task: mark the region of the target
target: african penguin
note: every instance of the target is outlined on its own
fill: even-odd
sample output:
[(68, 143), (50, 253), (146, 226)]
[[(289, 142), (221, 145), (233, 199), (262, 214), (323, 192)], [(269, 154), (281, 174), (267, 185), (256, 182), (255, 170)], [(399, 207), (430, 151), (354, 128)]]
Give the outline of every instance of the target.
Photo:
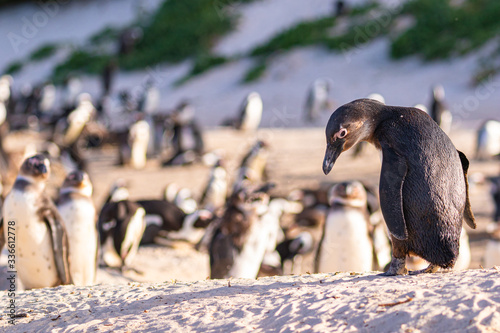
[[(68, 254), (68, 242), (66, 230), (61, 217), (55, 205), (45, 192), (46, 184), (50, 174), (50, 162), (44, 155), (36, 155), (26, 159), (21, 167), (12, 189), (6, 197), (3, 207), (3, 221), (8, 227), (11, 220), (15, 222), (16, 257), (16, 269), (20, 280), (26, 289), (52, 287), (62, 284), (68, 284), (72, 283), (69, 267)], [(7, 239), (7, 227), (4, 234)]]
[[(363, 151), (364, 150), (366, 149), (367, 143), (365, 142), (359, 142), (354, 148), (352, 156), (355, 158), (359, 157)], [(366, 97), (369, 99), (377, 101), (383, 104), (385, 104), (385, 99), (381, 94), (377, 93), (372, 93)]]
[(183, 222), (187, 214), (175, 204), (165, 200), (140, 200), (136, 201), (145, 211), (145, 220), (146, 226), (142, 237), (141, 244), (150, 244), (154, 243), (154, 239), (158, 234), (160, 230), (169, 231), (178, 231), (182, 228)]
[(255, 143), (244, 157), (237, 172), (237, 175), (233, 185), (233, 193), (241, 188), (242, 185), (245, 180), (252, 182), (250, 183), (258, 184), (263, 181), (267, 180), (267, 161), (269, 153), (268, 149), (269, 145), (265, 142), (260, 140)]
[(269, 241), (270, 229), (274, 226), (261, 223), (261, 216), (266, 213), (269, 200), (269, 196), (264, 192), (259, 189), (252, 191), (247, 188), (242, 188), (230, 196), (225, 211), (213, 232), (209, 247), (211, 278), (256, 278), (268, 247)]
[(496, 156), (499, 157), (500, 153), (500, 122), (495, 120), (486, 120), (477, 131), (477, 138), (476, 151), (475, 158), (479, 160), (484, 160), (489, 159)]
[(467, 176), (469, 162), (464, 154), (456, 150), (452, 142), (439, 126), (421, 110), (413, 108), (389, 106), (371, 100), (361, 99), (341, 106), (331, 116), (326, 128), (327, 147), (323, 164), (323, 170), (326, 175), (330, 172), (339, 155), (360, 141), (367, 141), (375, 145), (382, 153), (382, 166), (379, 189), (382, 212), (391, 235), (392, 245), (392, 258), (389, 270), (384, 275), (397, 275), (406, 274), (405, 259), (407, 255), (414, 254), (430, 262), (429, 268), (411, 273), (434, 272), (441, 268), (452, 268), (457, 258), (459, 250), (459, 241), (463, 219), (472, 228), (476, 227), (475, 220), (470, 205)]
[(257, 130), (260, 124), (262, 116), (263, 108), (263, 103), (260, 95), (256, 92), (252, 92), (247, 95), (240, 109), (240, 114), (237, 120), (236, 125), (236, 129), (244, 131), (253, 131)]
[(312, 235), (308, 231), (303, 231), (296, 236), (292, 238), (288, 238), (279, 243), (276, 247), (276, 249), (280, 256), (281, 260), (281, 266), (284, 274), (291, 274), (296, 271), (296, 261), (300, 256), (308, 253), (313, 250), (314, 242)]
[(177, 108), (170, 118), (172, 136), (170, 144), (172, 148), (171, 156), (161, 164), (164, 166), (177, 165), (185, 165), (193, 163), (202, 155), (204, 148), (204, 143), (201, 129), (196, 122), (194, 116), (195, 111), (193, 106), (186, 102), (182, 102)]
[(130, 165), (135, 169), (143, 169), (146, 165), (147, 153), (148, 149), (148, 145), (150, 138), (150, 125), (141, 117), (130, 127), (128, 139), (130, 150), (131, 157), (130, 161)]
[(97, 264), (98, 243), (97, 220), (96, 211), (92, 199), (93, 187), (88, 175), (82, 171), (74, 171), (67, 175), (59, 192), (59, 198), (57, 203), (57, 207), (63, 220), (67, 232), (69, 245), (69, 268), (74, 284), (78, 286), (91, 285), (95, 283)]
[(440, 85), (435, 85), (432, 90), (432, 101), (430, 111), (430, 115), (432, 118), (441, 128), (448, 135), (451, 129), (452, 119), (452, 115), (447, 106), (444, 100), (445, 96), (444, 88)]
[(330, 85), (328, 79), (323, 79), (321, 78), (314, 81), (309, 89), (304, 109), (305, 117), (307, 121), (312, 122), (319, 118), (320, 114), (324, 111), (328, 109), (331, 103), (329, 99)]
[(219, 159), (212, 168), (209, 180), (205, 188), (201, 197), (199, 206), (213, 211), (224, 206), (226, 200), (228, 189), (227, 172), (223, 165), (223, 162)]
[(369, 216), (367, 210), (367, 194), (362, 184), (356, 181), (340, 183), (331, 188), (329, 195), (330, 206), (323, 229), (322, 236), (318, 248), (315, 260), (315, 272), (358, 271), (356, 272), (371, 271), (373, 264), (373, 256), (372, 243), (369, 233)]
[(99, 237), (102, 250), (102, 258), (106, 266), (122, 268), (129, 267), (136, 254), (145, 229), (145, 210), (137, 203), (127, 200), (121, 200), (123, 201), (105, 203), (99, 215), (98, 222)]

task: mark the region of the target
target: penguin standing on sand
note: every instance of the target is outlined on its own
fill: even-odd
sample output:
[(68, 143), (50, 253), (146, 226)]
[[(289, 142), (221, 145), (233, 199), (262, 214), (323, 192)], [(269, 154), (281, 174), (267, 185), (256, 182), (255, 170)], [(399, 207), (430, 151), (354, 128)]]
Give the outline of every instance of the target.
[(121, 269), (129, 268), (136, 254), (145, 229), (145, 210), (137, 203), (127, 200), (121, 200), (123, 201), (105, 203), (99, 215), (98, 222), (99, 237), (102, 250), (102, 258), (105, 264), (111, 267), (117, 267)]
[(242, 187), (245, 180), (252, 182), (250, 183), (258, 184), (267, 179), (267, 161), (269, 153), (268, 149), (269, 145), (265, 142), (259, 139), (251, 148), (242, 160), (233, 186), (233, 194)]
[(263, 103), (260, 95), (256, 92), (250, 92), (245, 99), (240, 109), (240, 113), (239, 117), (236, 122), (236, 129), (244, 131), (256, 131), (260, 124), (262, 116), (263, 108)]
[(445, 96), (444, 88), (440, 85), (436, 85), (438, 86), (433, 87), (432, 93), (433, 97), (431, 106), (430, 111), (430, 115), (432, 118), (441, 128), (448, 135), (451, 129), (452, 119), (452, 115), (447, 106), (444, 100)]
[(82, 171), (74, 171), (67, 175), (59, 192), (59, 198), (57, 203), (57, 207), (63, 220), (68, 235), (69, 251), (69, 270), (75, 285), (81, 286), (94, 284), (96, 276), (98, 244), (98, 235), (96, 223), (96, 211), (92, 199), (93, 188), (88, 175)]
[(227, 172), (223, 165), (222, 161), (219, 159), (213, 167), (211, 171), (209, 180), (201, 197), (200, 202), (200, 206), (213, 211), (224, 206), (226, 200), (228, 189)]
[(46, 183), (50, 174), (50, 162), (44, 155), (36, 155), (26, 159), (23, 163), (12, 189), (6, 198), (3, 207), (3, 215), (5, 236), (7, 240), (7, 231), (13, 232), (9, 228), (11, 221), (15, 221), (16, 259), (15, 266), (20, 280), (26, 289), (52, 287), (62, 284), (68, 284), (72, 283), (69, 267), (68, 256), (68, 243), (67, 234), (61, 217), (55, 205), (45, 192)]
[(266, 189), (259, 189), (255, 191), (250, 191), (246, 188), (241, 188), (229, 198), (225, 211), (212, 233), (209, 248), (211, 278), (256, 278), (268, 247), (270, 230), (273, 226), (268, 223), (261, 223), (261, 216), (266, 213), (269, 196), (265, 193)]
[(146, 165), (148, 146), (150, 138), (150, 126), (146, 120), (144, 120), (142, 115), (138, 116), (138, 120), (130, 127), (128, 141), (130, 148), (130, 165), (135, 169), (143, 169)]
[(337, 184), (331, 188), (329, 195), (329, 199), (331, 207), (328, 211), (321, 238), (315, 260), (315, 272), (319, 273), (324, 272), (351, 271), (363, 272), (372, 270), (373, 262), (373, 257), (372, 242), (370, 238), (369, 231), (370, 223), (367, 208), (367, 194), (362, 184), (356, 181), (352, 182), (346, 182)]
[(305, 117), (308, 122), (312, 122), (319, 118), (322, 111), (327, 110), (332, 103), (329, 99), (330, 85), (328, 79), (316, 79), (312, 84), (308, 92), (304, 110), (305, 114)]
[(172, 115), (170, 121), (173, 135), (170, 143), (173, 149), (170, 158), (161, 164), (164, 166), (177, 165), (186, 165), (194, 162), (202, 156), (204, 148), (204, 144), (201, 130), (194, 118), (194, 107), (187, 102), (183, 102)]
[(415, 254), (431, 263), (425, 270), (410, 273), (436, 272), (439, 268), (453, 268), (459, 252), (459, 240), (464, 219), (471, 228), (475, 228), (476, 224), (470, 205), (467, 176), (469, 163), (465, 155), (457, 150), (446, 134), (423, 111), (413, 108), (389, 106), (363, 98), (341, 106), (331, 116), (326, 128), (327, 147), (323, 164), (323, 170), (325, 174), (329, 173), (340, 154), (360, 141), (369, 141), (382, 152), (382, 166), (379, 189), (382, 212), (391, 236), (392, 244), (392, 258), (389, 270), (384, 275), (401, 275), (407, 273), (405, 259), (408, 254)]
[(482, 124), (477, 133), (477, 137), (476, 154), (475, 158), (480, 160), (484, 160), (489, 159), (496, 156), (500, 158), (500, 122), (495, 120), (487, 120)]

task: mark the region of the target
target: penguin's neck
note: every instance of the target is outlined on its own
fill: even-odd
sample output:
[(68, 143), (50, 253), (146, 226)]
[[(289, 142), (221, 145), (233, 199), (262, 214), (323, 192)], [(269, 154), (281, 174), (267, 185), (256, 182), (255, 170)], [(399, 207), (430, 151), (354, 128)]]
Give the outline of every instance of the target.
[(361, 133), (359, 141), (365, 141), (373, 144), (376, 148), (380, 148), (380, 144), (377, 137), (376, 132), (378, 127), (385, 121), (389, 119), (394, 117), (395, 114), (393, 109), (385, 107), (383, 108), (375, 108), (370, 111), (366, 116), (362, 126)]

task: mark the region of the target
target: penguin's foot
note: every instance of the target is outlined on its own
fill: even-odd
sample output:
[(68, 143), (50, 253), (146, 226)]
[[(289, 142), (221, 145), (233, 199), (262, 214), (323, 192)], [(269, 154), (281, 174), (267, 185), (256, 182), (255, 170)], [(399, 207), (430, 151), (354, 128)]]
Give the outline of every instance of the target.
[(438, 266), (431, 264), (426, 268), (421, 270), (410, 271), (409, 274), (412, 275), (416, 275), (424, 273), (434, 273), (438, 271), (439, 270), (439, 266)]
[(395, 258), (393, 257), (391, 261), (390, 266), (388, 271), (378, 275), (383, 276), (391, 276), (404, 275), (408, 274), (408, 272), (406, 268), (405, 259), (406, 258)]

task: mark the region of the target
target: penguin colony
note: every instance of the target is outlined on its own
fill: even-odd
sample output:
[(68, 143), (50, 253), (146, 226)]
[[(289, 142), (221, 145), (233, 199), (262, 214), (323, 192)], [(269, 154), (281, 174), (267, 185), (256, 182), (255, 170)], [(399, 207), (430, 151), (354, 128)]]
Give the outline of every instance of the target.
[[(8, 76), (0, 77), (0, 170), (3, 176), (14, 167), (2, 143), (8, 132), (29, 129), (49, 131), (49, 141), (26, 147), (25, 157), (13, 186), (3, 202), (0, 241), (2, 248), (8, 240), (8, 221), (16, 221), (17, 268), (21, 286), (27, 289), (57, 286), (61, 284), (90, 285), (95, 283), (98, 267), (105, 266), (122, 271), (135, 268), (134, 259), (141, 245), (183, 241), (192, 244), (197, 250), (208, 252), (211, 278), (255, 278), (260, 276), (300, 272), (304, 256), (314, 256), (314, 272), (361, 271), (383, 270), (385, 275), (407, 274), (407, 266), (416, 268), (413, 274), (434, 272), (441, 268), (467, 269), (471, 259), (467, 235), (462, 220), (472, 229), (476, 226), (470, 203), (467, 175), (469, 163), (465, 155), (455, 149), (447, 134), (450, 130), (452, 117), (444, 101), (444, 90), (440, 85), (433, 88), (429, 116), (424, 105), (409, 108), (388, 106), (380, 93), (339, 107), (332, 114), (326, 128), (327, 147), (323, 164), (323, 173), (328, 174), (341, 153), (353, 147), (357, 150), (354, 156), (362, 154), (361, 143), (365, 141), (374, 145), (382, 154), (380, 191), (356, 180), (325, 184), (318, 189), (296, 189), (286, 197), (277, 197), (267, 169), (270, 145), (262, 140), (255, 140), (232, 175), (228, 173), (223, 156), (218, 152), (206, 152), (201, 127), (197, 124), (193, 105), (184, 100), (173, 110), (159, 110), (159, 90), (148, 80), (139, 96), (133, 96), (125, 90), (113, 96), (111, 70), (103, 94), (95, 104), (89, 94), (82, 93), (80, 80), (70, 77), (65, 84), (62, 101), (57, 107), (57, 90), (50, 82), (33, 88), (26, 86), (16, 95), (12, 90), (13, 80)], [(136, 169), (147, 168), (149, 158), (159, 159), (163, 167), (203, 163), (212, 167), (200, 199), (194, 197), (189, 189), (167, 183), (163, 196), (131, 200), (126, 180), (117, 179), (99, 210), (94, 207), (93, 188), (85, 158), (85, 149), (100, 147), (106, 143), (118, 146), (117, 164)], [(263, 100), (257, 92), (250, 92), (244, 99), (235, 117), (222, 123), (246, 135), (256, 132), (263, 116)], [(304, 109), (305, 121), (318, 124), (325, 111), (332, 111), (331, 80), (321, 77), (312, 83), (308, 92)], [(478, 129), (476, 159), (495, 159), (499, 154), (498, 121), (488, 120)], [(498, 263), (500, 245), (499, 227), (494, 225), (484, 260), (486, 266)], [(52, 199), (48, 186), (52, 165), (61, 165), (66, 175), (57, 196)], [(498, 224), (500, 207), (500, 181), (492, 178), (492, 196), (498, 206), (493, 218)], [(414, 258), (421, 258), (428, 267), (417, 267)], [(284, 217), (291, 218), (292, 223), (283, 224)], [(320, 236), (314, 236), (314, 230), (319, 230)]]

